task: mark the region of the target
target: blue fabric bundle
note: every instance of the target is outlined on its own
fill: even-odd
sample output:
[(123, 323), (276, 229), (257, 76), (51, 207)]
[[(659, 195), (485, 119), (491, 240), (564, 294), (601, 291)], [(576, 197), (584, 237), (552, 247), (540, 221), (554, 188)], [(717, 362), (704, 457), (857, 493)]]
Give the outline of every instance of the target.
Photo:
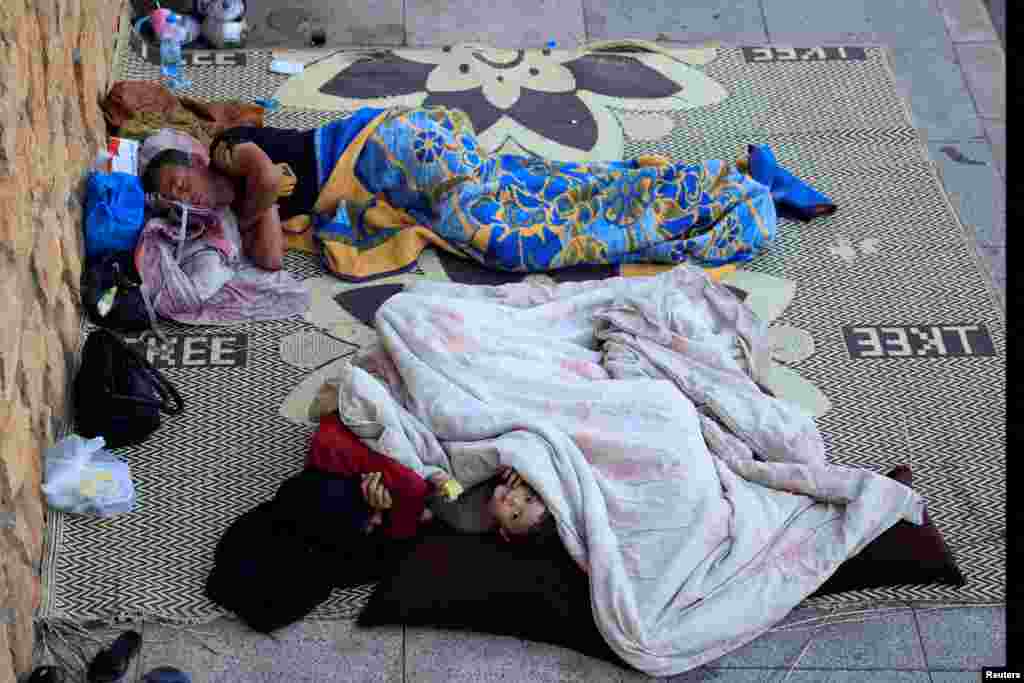
[(86, 190), (85, 225), (85, 238), (86, 256), (90, 258), (111, 252), (134, 250), (144, 224), (145, 206), (145, 194), (139, 177), (131, 174), (93, 172), (88, 178)]

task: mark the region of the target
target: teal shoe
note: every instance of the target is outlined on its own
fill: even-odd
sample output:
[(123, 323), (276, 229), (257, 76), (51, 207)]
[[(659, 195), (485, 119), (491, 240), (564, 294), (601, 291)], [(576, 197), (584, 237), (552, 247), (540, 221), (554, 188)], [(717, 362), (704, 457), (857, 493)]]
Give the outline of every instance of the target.
[(798, 178), (778, 164), (774, 154), (768, 145), (752, 145), (748, 146), (750, 174), (755, 180), (769, 187), (779, 216), (785, 218), (807, 222), (815, 218), (830, 215), (838, 208), (829, 197)]

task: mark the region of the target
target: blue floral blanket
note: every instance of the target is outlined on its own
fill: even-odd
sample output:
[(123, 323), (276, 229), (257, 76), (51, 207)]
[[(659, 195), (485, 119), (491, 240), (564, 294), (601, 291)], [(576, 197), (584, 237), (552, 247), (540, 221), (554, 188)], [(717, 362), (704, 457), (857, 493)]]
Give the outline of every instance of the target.
[[(338, 160), (338, 149), (328, 127), (318, 135), (320, 166), (345, 176), (345, 191), (332, 202), (317, 203), (332, 210), (316, 222), (315, 237), (330, 270), (347, 279), (365, 280), (412, 268), (421, 250), (431, 244), (494, 269), (517, 272), (540, 272), (578, 265), (639, 264), (692, 264), (708, 267), (749, 260), (772, 244), (778, 226), (770, 190), (728, 162), (716, 160), (678, 164), (653, 155), (627, 161), (574, 163), (511, 155), (489, 155), (480, 147), (469, 119), (461, 111), (439, 107), (390, 110), (378, 115)], [(338, 125), (339, 136), (347, 129)]]

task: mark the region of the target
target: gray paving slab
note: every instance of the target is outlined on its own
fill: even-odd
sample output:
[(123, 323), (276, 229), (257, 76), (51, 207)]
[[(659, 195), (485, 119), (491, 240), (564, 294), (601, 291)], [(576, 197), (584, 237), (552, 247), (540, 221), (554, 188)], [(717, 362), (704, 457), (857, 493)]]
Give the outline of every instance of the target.
[(987, 43), (957, 44), (955, 48), (961, 67), (975, 101), (978, 114), (985, 118), (1006, 118), (1006, 83), (1005, 54), (1001, 45), (997, 41)]
[(899, 3), (888, 0), (845, 0), (841, 2), (809, 2), (805, 0), (763, 0), (768, 35), (771, 42), (810, 45), (847, 42), (860, 43), (868, 42), (925, 49), (941, 49), (948, 45), (949, 39), (943, 18), (936, 12), (931, 0), (903, 0)]
[(154, 624), (146, 624), (139, 668), (141, 674), (159, 666), (173, 666), (191, 674), (193, 683), (275, 683), (280, 681), (318, 683), (350, 681), (389, 683), (402, 680), (402, 628), (358, 630), (351, 621), (320, 622), (304, 621), (277, 632), (271, 637), (253, 632), (236, 621), (223, 619), (208, 625), (194, 628), (195, 636), (180, 629)]
[(501, 48), (540, 48), (553, 39), (562, 47), (573, 47), (585, 41), (585, 32), (581, 0), (519, 0), (515, 3), (501, 0), (467, 0), (451, 4), (442, 0), (406, 0), (406, 27), (409, 46), (440, 46), (461, 42), (480, 42)]
[[(806, 628), (795, 630), (774, 631), (765, 634), (748, 644), (708, 664), (709, 668), (768, 668), (786, 666), (794, 661), (806, 643), (811, 637), (812, 631)], [(827, 614), (822, 610), (807, 608), (801, 608), (794, 611), (776, 627), (780, 629), (816, 617)]]
[(1005, 47), (1006, 43), (1006, 0), (985, 0), (985, 4), (987, 8), (1000, 40)]
[(932, 683), (980, 683), (979, 672), (975, 671), (945, 671), (947, 672), (932, 671), (930, 673)]
[(975, 42), (994, 41), (998, 38), (987, 9), (981, 0), (938, 0), (939, 7), (951, 38), (954, 43), (961, 42)]
[(1006, 245), (1006, 196), (1005, 185), (987, 141), (976, 141), (933, 142), (928, 145), (931, 158), (937, 163), (946, 191), (964, 226), (974, 234), (978, 242), (989, 245)]
[[(930, 683), (929, 674), (923, 671), (876, 670), (872, 671), (857, 670), (796, 670), (789, 676), (787, 683)], [(769, 679), (773, 681), (782, 681), (785, 676), (781, 675), (777, 678)]]
[(1007, 277), (1006, 264), (1006, 246), (1001, 246), (978, 244), (978, 250), (993, 281), (998, 285), (1000, 282), (1005, 283)]
[(570, 649), (543, 643), (525, 641), (523, 653), (529, 662), (529, 670), (539, 673), (538, 677), (528, 679), (544, 681), (550, 680), (585, 683), (647, 683), (658, 679), (627, 667), (592, 658)]
[(405, 654), (405, 675), (408, 682), (431, 681), (445, 681), (449, 683), (500, 681), (528, 681), (542, 683), (558, 681), (596, 681), (602, 683), (614, 681), (653, 680), (636, 672), (625, 669), (569, 651), (557, 652), (560, 648), (547, 647), (510, 637), (468, 632), (412, 627), (406, 629)]
[(657, 0), (583, 0), (585, 23), (588, 37), (592, 40), (627, 38), (690, 43), (716, 40), (725, 45), (759, 45), (768, 42), (759, 3), (748, 0), (694, 0), (684, 3), (668, 3)]
[(781, 681), (784, 675), (784, 672), (781, 676), (779, 670), (771, 669), (733, 669), (727, 670), (702, 667), (675, 676), (663, 679), (669, 683), (701, 683), (713, 681), (717, 683), (767, 683), (773, 681)]
[(917, 609), (916, 614), (930, 670), (980, 670), (982, 666), (1002, 666), (1006, 664), (1006, 607), (964, 607), (953, 609)]
[(309, 47), (312, 33), (322, 29), (325, 39), (324, 46), (360, 45), (367, 46), (392, 46), (404, 44), (405, 34), (403, 0), (376, 0), (372, 3), (356, 0), (291, 0), (284, 4), (278, 0), (247, 0), (247, 21), (250, 27), (248, 47), (265, 47), (298, 48)]
[(981, 121), (998, 169), (1004, 181), (1006, 177), (1006, 125), (1005, 120), (999, 119), (982, 119)]
[[(486, 636), (473, 633), (452, 632), (435, 629), (410, 627), (406, 631), (405, 654), (406, 677), (410, 680), (443, 680), (456, 681), (483, 680), (501, 680), (518, 669), (525, 651), (525, 644), (519, 639), (501, 636)], [(447, 656), (447, 652), (459, 652), (459, 658)]]
[(812, 639), (799, 663), (799, 668), (844, 670), (849, 669), (879, 669), (894, 670), (925, 669), (925, 659), (912, 614), (909, 610), (900, 612), (884, 611), (875, 616), (865, 614), (863, 622), (841, 623), (824, 627), (814, 632)]
[(889, 51), (891, 63), (897, 82), (897, 88), (909, 103), (915, 126), (930, 140), (958, 140), (979, 137), (984, 133), (972, 98), (950, 47), (942, 49), (928, 49), (896, 47)]

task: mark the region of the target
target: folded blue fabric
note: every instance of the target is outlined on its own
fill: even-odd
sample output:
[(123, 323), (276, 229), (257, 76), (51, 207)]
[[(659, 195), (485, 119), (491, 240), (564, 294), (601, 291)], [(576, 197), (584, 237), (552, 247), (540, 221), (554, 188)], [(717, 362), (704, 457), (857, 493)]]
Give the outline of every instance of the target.
[(139, 177), (131, 174), (114, 172), (109, 174), (94, 172), (89, 175), (86, 186), (84, 226), (86, 255), (90, 258), (110, 252), (134, 250), (144, 224), (145, 194)]

